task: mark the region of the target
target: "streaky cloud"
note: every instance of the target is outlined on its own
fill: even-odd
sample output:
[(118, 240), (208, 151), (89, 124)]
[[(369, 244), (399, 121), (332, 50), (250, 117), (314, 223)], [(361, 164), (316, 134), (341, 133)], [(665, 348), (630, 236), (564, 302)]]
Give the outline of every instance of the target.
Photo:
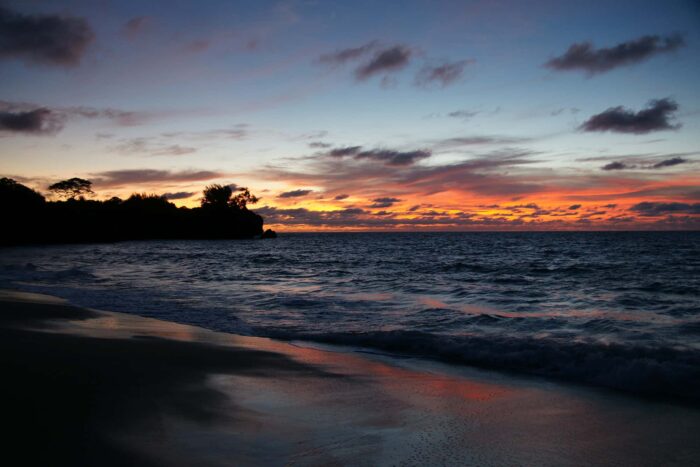
[(663, 160), (652, 165), (652, 169), (657, 169), (674, 166), (688, 162), (688, 160), (680, 157), (674, 157), (669, 159)]
[(366, 63), (357, 68), (355, 72), (356, 79), (362, 81), (378, 74), (384, 74), (399, 71), (406, 67), (409, 63), (413, 53), (411, 49), (402, 45), (395, 45), (390, 47), (377, 50), (372, 58)]
[(295, 198), (307, 196), (313, 192), (313, 190), (305, 189), (296, 189), (298, 190), (294, 190), (280, 193), (277, 197), (282, 199), (289, 198)]
[(375, 40), (354, 48), (341, 49), (334, 52), (321, 55), (318, 60), (319, 63), (331, 65), (340, 65), (350, 61), (353, 61), (361, 58), (376, 48), (378, 44), (376, 40)]
[(674, 34), (663, 37), (658, 35), (648, 35), (632, 40), (618, 44), (613, 47), (596, 49), (591, 42), (574, 43), (563, 55), (554, 58), (545, 63), (546, 67), (559, 71), (581, 70), (591, 75), (606, 72), (618, 67), (630, 65), (644, 61), (656, 55), (674, 51), (685, 45), (685, 40), (681, 34)]
[(444, 88), (454, 83), (462, 76), (467, 65), (474, 62), (473, 60), (462, 60), (454, 62), (445, 62), (439, 65), (426, 65), (419, 71), (414, 82), (419, 86), (427, 87), (436, 84)]
[(700, 215), (700, 203), (664, 202), (641, 202), (631, 207), (630, 210), (637, 212), (642, 216), (657, 216), (675, 213), (695, 214)]
[(362, 150), (362, 146), (351, 146), (333, 149), (326, 154), (334, 158), (338, 158), (351, 157), (356, 160), (366, 160), (380, 162), (388, 166), (407, 166), (412, 165), (422, 159), (430, 157), (431, 153), (425, 150), (404, 151), (400, 151), (385, 149), (380, 149)]
[(226, 174), (220, 172), (203, 170), (188, 170), (176, 171), (149, 169), (128, 169), (124, 170), (116, 170), (91, 173), (90, 176), (95, 185), (107, 188), (111, 188), (151, 183), (190, 182), (196, 182), (216, 179), (224, 177)]

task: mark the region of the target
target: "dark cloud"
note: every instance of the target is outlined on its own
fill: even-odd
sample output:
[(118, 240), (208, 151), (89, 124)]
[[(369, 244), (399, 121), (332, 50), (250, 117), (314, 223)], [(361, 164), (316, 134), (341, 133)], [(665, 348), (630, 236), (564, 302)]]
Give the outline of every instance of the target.
[(337, 201), (343, 200), (348, 198), (350, 196), (347, 194), (341, 194), (334, 197), (334, 200), (339, 200)]
[(175, 171), (148, 169), (130, 169), (128, 170), (119, 170), (98, 172), (90, 174), (91, 180), (98, 186), (109, 188), (132, 185), (155, 183), (184, 182), (206, 181), (223, 177), (225, 174), (219, 172), (209, 171), (197, 171), (191, 170)]
[(390, 150), (375, 150), (363, 151), (356, 154), (354, 158), (358, 160), (363, 160), (363, 159), (381, 162), (389, 166), (404, 166), (411, 165), (422, 159), (430, 157), (430, 152), (421, 150), (403, 152)]
[(466, 120), (470, 119), (480, 113), (478, 111), (458, 110), (456, 111), (450, 112), (447, 114), (449, 117), (456, 118), (464, 120)]
[(55, 15), (27, 15), (15, 12), (0, 6), (0, 58), (16, 58), (27, 62), (47, 65), (72, 66), (78, 65), (88, 46), (92, 42), (94, 35), (92, 30), (85, 19)]
[(563, 55), (554, 58), (545, 63), (546, 67), (559, 71), (582, 70), (590, 74), (602, 73), (618, 67), (638, 63), (658, 54), (673, 51), (685, 45), (683, 38), (679, 33), (663, 37), (656, 35), (647, 35), (631, 41), (621, 43), (613, 47), (596, 49), (588, 42), (572, 44)]
[(610, 171), (611, 170), (622, 170), (640, 168), (642, 169), (655, 170), (666, 168), (689, 162), (688, 160), (678, 156), (676, 156), (671, 158), (662, 160), (658, 162), (649, 164), (650, 163), (644, 161), (634, 164), (627, 162), (615, 161), (607, 164), (601, 167), (602, 170)]
[(609, 171), (616, 170), (622, 170), (636, 167), (632, 165), (628, 165), (623, 162), (611, 162), (601, 167), (601, 170)]
[(592, 201), (613, 199), (639, 198), (642, 197), (668, 197), (700, 200), (700, 189), (697, 184), (687, 184), (683, 185), (676, 185), (647, 188), (639, 190), (627, 191), (618, 187), (607, 187), (611, 190), (606, 193), (578, 195), (575, 194), (567, 195), (566, 198), (571, 200)]
[(287, 209), (264, 206), (254, 211), (264, 217), (267, 224), (303, 225), (331, 227), (380, 228), (398, 227), (436, 229), (446, 229), (481, 228), (486, 229), (501, 228), (505, 229), (517, 228), (525, 223), (521, 220), (500, 218), (477, 218), (471, 213), (459, 213), (451, 214), (436, 212), (428, 212), (409, 218), (399, 218), (393, 212), (381, 211), (374, 213), (358, 208), (350, 208), (342, 210), (324, 211), (316, 211), (303, 208)]
[(635, 112), (619, 106), (610, 108), (599, 114), (592, 116), (580, 126), (581, 130), (589, 132), (604, 132), (608, 131), (622, 133), (644, 134), (655, 131), (678, 129), (680, 124), (673, 125), (668, 121), (674, 117), (673, 113), (678, 109), (678, 103), (668, 98), (650, 101), (646, 109)]
[(64, 124), (64, 119), (50, 110), (45, 108), (41, 108), (28, 111), (0, 111), (0, 133), (49, 134), (53, 134), (61, 130)]
[(576, 210), (580, 208), (581, 206), (581, 204), (576, 204), (569, 206), (568, 209), (571, 210)]
[(387, 208), (392, 206), (396, 203), (401, 201), (400, 199), (392, 197), (383, 197), (379, 198), (372, 199), (373, 204), (369, 207), (374, 208)]
[(463, 75), (465, 67), (474, 60), (462, 60), (455, 62), (446, 62), (436, 66), (426, 65), (419, 71), (414, 82), (420, 86), (428, 86), (435, 84), (445, 87), (455, 82)]
[(406, 166), (414, 164), (419, 160), (427, 158), (431, 156), (431, 152), (422, 150), (408, 151), (399, 151), (383, 149), (362, 150), (362, 146), (351, 146), (349, 147), (337, 148), (332, 150), (327, 153), (328, 156), (336, 158), (351, 157), (356, 160), (367, 160), (380, 162), (388, 166)]
[(51, 112), (52, 118), (64, 120), (77, 118), (96, 119), (103, 119), (110, 120), (120, 126), (137, 126), (149, 122), (155, 118), (169, 115), (173, 112), (165, 112), (129, 111), (111, 108), (97, 108), (85, 106), (55, 107), (50, 108), (33, 103), (23, 102), (0, 101), (0, 112), (28, 112), (38, 110), (47, 110)]
[(278, 198), (292, 198), (303, 197), (308, 195), (313, 192), (313, 190), (303, 189), (297, 189), (299, 190), (294, 190), (281, 193), (278, 196)]
[(317, 141), (315, 142), (308, 143), (308, 146), (312, 148), (323, 149), (331, 148), (332, 144), (318, 141)]
[(631, 207), (630, 210), (637, 212), (642, 216), (657, 216), (676, 213), (691, 214), (700, 214), (700, 203), (692, 203), (672, 202), (668, 203), (660, 202), (641, 202)]
[(358, 80), (364, 80), (378, 74), (387, 73), (398, 71), (407, 66), (413, 53), (411, 49), (402, 45), (397, 45), (377, 50), (371, 59), (366, 63), (362, 65), (355, 71), (355, 75)]
[(338, 65), (343, 64), (349, 61), (357, 60), (377, 47), (377, 41), (372, 41), (370, 42), (355, 48), (348, 48), (335, 51), (336, 52), (321, 55), (318, 60), (320, 63), (332, 65)]
[(168, 192), (161, 195), (165, 198), (169, 200), (175, 200), (186, 199), (191, 197), (193, 196), (198, 192)]
[(652, 165), (651, 168), (656, 169), (657, 169), (674, 166), (688, 162), (687, 160), (680, 157), (674, 157), (674, 158), (663, 160), (659, 162)]
[(334, 157), (338, 157), (353, 156), (360, 152), (362, 148), (361, 146), (349, 146), (347, 147), (343, 147), (334, 149), (328, 152), (328, 155)]

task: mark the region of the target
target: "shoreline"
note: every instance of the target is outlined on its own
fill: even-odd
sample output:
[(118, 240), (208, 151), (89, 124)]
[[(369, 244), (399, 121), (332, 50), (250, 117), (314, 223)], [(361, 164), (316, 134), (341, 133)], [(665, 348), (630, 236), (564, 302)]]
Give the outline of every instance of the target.
[(666, 402), (640, 399), (590, 388), (456, 367), (417, 359), (400, 359), (256, 337), (239, 336), (134, 315), (77, 308), (56, 297), (13, 291), (0, 291), (0, 343), (8, 382), (1, 391), (10, 408), (7, 421), (14, 428), (9, 445), (24, 456), (27, 465), (280, 465), (385, 465), (389, 464), (496, 465), (690, 465), (700, 457), (694, 434), (700, 430), (700, 409)]

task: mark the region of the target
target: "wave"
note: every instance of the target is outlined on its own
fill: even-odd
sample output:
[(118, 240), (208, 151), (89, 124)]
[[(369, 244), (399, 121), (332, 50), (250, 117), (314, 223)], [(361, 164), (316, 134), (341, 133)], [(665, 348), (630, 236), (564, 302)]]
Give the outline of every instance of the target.
[(312, 334), (292, 334), (281, 331), (267, 331), (263, 333), (270, 337), (287, 340), (306, 340), (338, 345), (370, 348), (396, 354), (435, 359), (450, 363), (464, 364), (484, 369), (505, 371), (554, 378), (561, 380), (603, 387), (641, 395), (678, 398), (695, 403), (700, 402), (700, 351), (660, 346), (638, 346), (554, 340), (543, 338), (504, 336), (449, 336), (417, 331), (388, 331)]

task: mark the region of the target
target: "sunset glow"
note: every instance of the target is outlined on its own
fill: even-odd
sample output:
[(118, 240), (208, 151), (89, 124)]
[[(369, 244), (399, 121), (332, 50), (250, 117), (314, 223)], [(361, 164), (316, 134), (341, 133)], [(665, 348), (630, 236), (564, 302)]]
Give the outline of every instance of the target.
[(700, 11), (695, 2), (517, 2), (501, 1), (387, 2), (208, 2), (194, 14), (185, 5), (160, 8), (132, 1), (99, 3), (75, 0), (53, 8), (51, 3), (9, 1), (0, 8), (2, 24), (41, 27), (41, 21), (57, 20), (54, 46), (29, 50), (7, 31), (0, 59), (3, 76), (0, 97), (0, 173), (46, 194), (48, 184), (74, 176), (92, 180), (97, 199), (124, 198), (135, 192), (163, 195), (179, 206), (198, 207), (203, 187), (213, 183), (249, 188), (261, 201), (252, 208), (264, 217), (265, 225), (280, 231), (451, 230), (580, 230), (697, 229), (700, 225), (700, 48)]

